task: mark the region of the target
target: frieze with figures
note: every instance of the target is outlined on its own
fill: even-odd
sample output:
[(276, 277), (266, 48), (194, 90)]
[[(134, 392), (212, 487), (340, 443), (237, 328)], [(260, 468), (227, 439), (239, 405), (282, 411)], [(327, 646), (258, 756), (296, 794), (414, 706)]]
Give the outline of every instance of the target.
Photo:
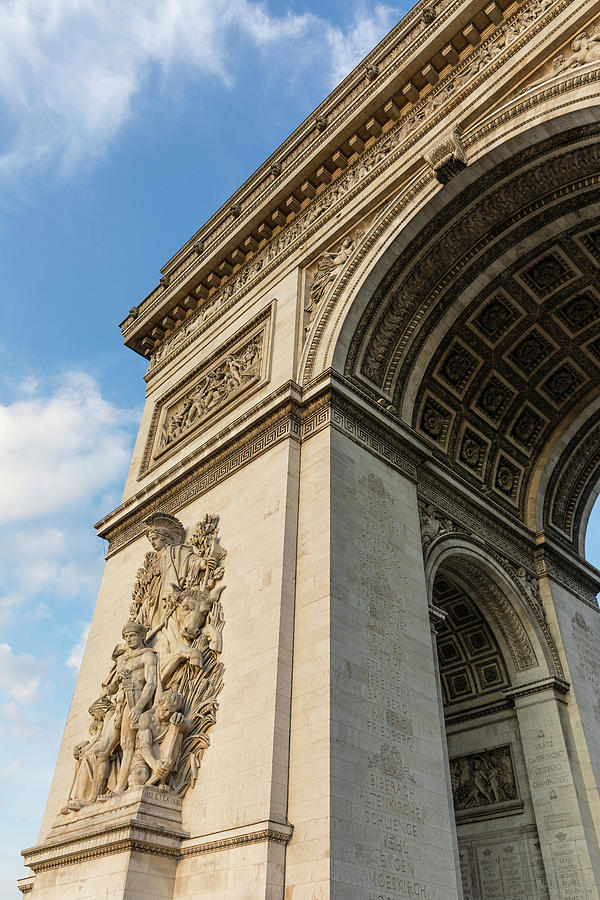
[(238, 394), (242, 392), (259, 378), (263, 349), (263, 335), (250, 340), (238, 353), (229, 354), (222, 363), (204, 375), (196, 385), (174, 404), (167, 409), (158, 442), (159, 453), (198, 425), (212, 413), (230, 401)]
[(243, 401), (267, 382), (270, 340), (274, 303), (271, 303), (262, 313), (156, 402), (139, 474), (143, 476), (153, 466), (162, 462), (172, 450), (196, 435), (203, 426), (214, 421)]
[(476, 753), (449, 760), (454, 807), (456, 812), (469, 811), (518, 799), (518, 789), (509, 745)]

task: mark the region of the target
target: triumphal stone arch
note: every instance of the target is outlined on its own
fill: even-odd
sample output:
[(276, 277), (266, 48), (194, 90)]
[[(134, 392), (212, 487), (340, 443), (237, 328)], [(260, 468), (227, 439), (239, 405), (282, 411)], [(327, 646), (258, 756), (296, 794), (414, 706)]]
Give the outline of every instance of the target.
[(108, 543), (106, 570), (38, 841), (23, 854), (33, 873), (19, 887), (40, 900), (60, 898), (339, 900), (477, 900), (600, 898), (600, 574), (583, 559), (584, 536), (600, 475), (600, 3), (589, 0), (430, 0), (420, 3), (164, 267), (159, 285), (128, 314), (121, 327), (127, 346), (148, 358), (146, 405), (121, 505), (96, 526)]

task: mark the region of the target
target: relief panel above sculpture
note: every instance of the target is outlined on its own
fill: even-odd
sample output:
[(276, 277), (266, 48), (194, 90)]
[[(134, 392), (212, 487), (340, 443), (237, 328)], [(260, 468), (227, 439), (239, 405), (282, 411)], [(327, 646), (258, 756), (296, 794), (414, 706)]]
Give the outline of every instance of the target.
[(497, 807), (501, 804), (508, 804), (519, 799), (519, 795), (510, 746), (506, 745), (459, 757), (450, 759), (450, 771), (454, 806), (458, 822), (462, 819), (474, 816), (477, 811), (490, 812), (489, 807)]
[(272, 307), (270, 307), (254, 321), (163, 397), (156, 404), (140, 472), (140, 477), (188, 440), (198, 435), (203, 427), (219, 418), (264, 385), (268, 380)]

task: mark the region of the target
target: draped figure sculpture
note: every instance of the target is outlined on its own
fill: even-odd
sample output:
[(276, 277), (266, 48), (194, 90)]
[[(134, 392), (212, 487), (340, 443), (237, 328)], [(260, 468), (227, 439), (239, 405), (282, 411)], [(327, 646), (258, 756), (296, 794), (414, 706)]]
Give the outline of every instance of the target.
[(146, 520), (146, 534), (153, 550), (147, 553), (136, 574), (128, 620), (122, 628), (123, 641), (113, 649), (112, 663), (98, 699), (91, 705), (90, 739), (78, 743), (74, 749), (76, 770), (64, 813), (76, 812), (87, 804), (148, 784), (182, 795), (195, 783), (204, 751), (211, 743), (207, 732), (216, 721), (217, 696), (222, 686), (223, 666), (219, 659), (222, 650), (223, 612), (220, 600), (226, 552), (218, 540), (218, 516), (207, 515), (191, 529), (187, 544), (185, 526), (173, 515), (156, 512)]

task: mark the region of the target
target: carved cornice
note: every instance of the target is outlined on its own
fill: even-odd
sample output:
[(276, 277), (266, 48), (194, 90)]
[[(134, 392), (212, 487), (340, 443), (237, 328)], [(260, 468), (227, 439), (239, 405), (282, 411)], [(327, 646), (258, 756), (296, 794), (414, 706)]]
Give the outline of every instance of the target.
[(299, 168), (311, 154), (315, 145), (321, 146), (339, 130), (340, 125), (354, 114), (368, 99), (381, 90), (381, 86), (389, 77), (414, 51), (417, 36), (426, 41), (461, 5), (460, 0), (438, 0), (434, 20), (426, 24), (423, 19), (423, 11), (429, 7), (428, 0), (421, 0), (363, 61), (326, 99), (314, 112), (257, 171), (174, 256), (163, 268), (167, 280), (143, 300), (131, 318), (130, 326), (134, 324), (143, 308), (149, 306), (178, 277), (190, 267), (195, 256), (201, 260), (208, 258), (226, 235), (233, 218), (231, 211), (232, 203), (245, 218), (259, 205), (263, 204), (267, 195), (275, 193), (290, 176), (290, 170)]
[(269, 842), (286, 845), (292, 837), (293, 827), (287, 824), (268, 822), (270, 823), (258, 823), (259, 827), (255, 826), (251, 829), (218, 837), (211, 835), (204, 839), (195, 839), (188, 841), (181, 851), (181, 859), (208, 853), (223, 851), (244, 846), (251, 844)]
[(414, 49), (417, 37), (421, 46), (439, 27), (449, 20), (462, 3), (437, 0), (433, 17), (428, 20), (425, 15), (431, 8), (431, 0), (422, 0), (402, 18), (397, 25), (325, 99), (299, 128), (295, 130), (265, 162), (215, 214), (168, 262), (161, 271), (172, 276), (179, 266), (184, 265), (190, 249), (194, 250), (200, 243), (200, 252), (206, 250), (209, 239), (218, 237), (218, 227), (211, 230), (211, 225), (219, 218), (227, 220), (231, 215), (231, 206), (248, 204), (265, 194), (273, 193), (283, 172), (288, 174), (291, 167), (306, 160), (315, 144), (322, 144), (336, 132), (341, 124), (362, 106), (367, 99), (378, 93), (390, 74), (408, 60)]
[(156, 826), (132, 822), (114, 827), (109, 826), (92, 834), (61, 841), (51, 841), (23, 851), (24, 864), (32, 869), (35, 873), (127, 851), (147, 853), (180, 859), (180, 843), (189, 836), (187, 832), (171, 831), (162, 826)]
[(425, 457), (414, 445), (391, 431), (384, 422), (378, 421), (379, 408), (375, 407), (373, 415), (359, 403), (335, 390), (327, 378), (316, 393), (313, 385), (310, 396), (302, 402), (300, 388), (291, 381), (269, 398), (276, 406), (257, 420), (257, 414), (265, 401), (205, 445), (192, 452), (186, 461), (186, 473), (181, 473), (180, 463), (130, 498), (96, 525), (99, 535), (109, 541), (108, 557), (145, 533), (145, 519), (154, 512), (167, 512), (174, 514), (273, 447), (286, 440), (306, 441), (323, 428), (331, 425), (410, 478), (416, 479), (417, 466)]
[(179, 477), (170, 471), (136, 494), (96, 525), (100, 537), (109, 540), (108, 557), (145, 533), (144, 519), (155, 511), (175, 513), (285, 439), (300, 439), (300, 429), (295, 402), (288, 398), (282, 405), (246, 430), (241, 437), (227, 441), (223, 447), (194, 464), (193, 459), (206, 451), (204, 446), (191, 455), (186, 463), (187, 473)]
[(435, 635), (436, 628), (442, 625), (447, 617), (447, 612), (439, 607), (430, 602), (428, 605), (428, 610), (430, 621), (431, 630)]
[(549, 691), (552, 691), (557, 699), (562, 699), (570, 691), (570, 685), (567, 681), (559, 677), (553, 676), (549, 678), (510, 688), (505, 690), (504, 693), (507, 698), (514, 700)]
[[(220, 838), (213, 836), (190, 840), (188, 834), (183, 832), (170, 832), (162, 827), (155, 827), (149, 824), (137, 825), (133, 823), (115, 828), (108, 827), (101, 832), (60, 842), (49, 842), (23, 851), (25, 864), (37, 873), (123, 852), (134, 852), (165, 856), (178, 861), (197, 855), (233, 849), (257, 843), (269, 842), (286, 845), (292, 837), (293, 827), (284, 823), (264, 822), (250, 826), (245, 830), (239, 829)], [(21, 891), (25, 892), (32, 889), (33, 879), (29, 885), (24, 881)]]
[(531, 572), (534, 570), (533, 561), (533, 554), (535, 550), (535, 536), (523, 528), (522, 523), (502, 515), (493, 515), (490, 505), (477, 504), (455, 490), (449, 490), (443, 479), (443, 474), (421, 471), (419, 475), (418, 494), (419, 499), (436, 507), (443, 515), (457, 523), (468, 534), (475, 537), (489, 547), (493, 547), (495, 551)]
[(473, 720), (498, 714), (501, 719), (505, 718), (507, 714), (514, 715), (512, 704), (508, 699), (503, 701), (497, 701), (481, 706), (477, 706), (475, 709), (462, 711), (445, 715), (445, 722), (450, 734), (453, 726), (461, 726), (466, 722)]
[[(463, 102), (476, 83), (473, 79), (487, 77), (511, 55), (516, 52), (545, 26), (550, 15), (558, 15), (566, 5), (566, 0), (533, 0), (529, 3), (521, 3), (519, 7), (499, 28), (493, 27), (472, 53), (462, 55), (462, 60), (454, 50), (456, 62), (452, 64), (452, 72), (432, 88), (426, 88), (424, 97), (413, 87), (414, 98), (407, 114), (403, 114), (399, 122), (387, 130), (379, 141), (381, 145), (389, 141), (392, 134), (402, 140), (410, 133), (411, 139), (405, 142), (401, 149), (385, 160), (386, 168), (446, 115), (452, 107)], [(153, 310), (168, 306), (170, 296), (174, 303), (192, 277), (199, 277), (200, 266), (208, 261), (212, 253), (204, 249), (199, 253), (191, 248), (199, 242), (194, 238), (195, 244), (186, 245), (189, 260), (170, 271), (168, 284), (164, 284), (149, 296), (123, 325), (127, 342), (136, 349), (141, 350), (135, 343), (141, 339), (140, 324), (149, 320)], [(298, 229), (301, 219), (306, 217), (312, 207), (322, 203), (326, 192), (335, 192), (343, 183), (348, 184), (348, 171), (365, 167), (365, 160), (377, 150), (377, 137), (374, 144), (367, 140), (368, 148), (362, 153), (359, 148), (365, 144), (357, 138), (359, 151), (356, 161), (339, 177), (335, 176), (328, 191), (316, 192), (312, 189), (304, 202), (295, 204), (302, 207), (299, 217), (294, 215), (290, 224), (285, 225), (271, 238), (260, 252), (264, 255), (270, 246), (269, 257), (271, 258), (284, 250), (286, 255), (293, 250), (289, 236), (282, 240), (282, 235), (291, 229)], [(385, 79), (381, 75), (372, 80), (366, 79), (367, 92), (375, 90), (381, 91)], [(222, 290), (217, 301), (217, 293), (209, 301), (210, 307), (230, 305)], [(245, 291), (251, 280), (248, 275), (240, 276), (234, 274), (234, 279), (240, 279)], [(261, 278), (274, 266), (264, 266), (264, 259), (259, 269)], [(245, 264), (246, 268), (256, 266), (256, 257), (253, 252), (251, 262)], [(402, 30), (404, 23), (392, 33), (391, 40), (395, 39)], [(452, 15), (454, 8), (454, 4), (444, 12), (444, 18)], [(365, 101), (366, 93), (361, 101), (353, 105), (353, 112)], [(186, 321), (186, 312), (184, 308), (178, 321)], [(215, 244), (222, 244), (226, 236), (224, 232)], [(319, 218), (319, 225), (327, 220), (330, 215)], [(250, 207), (240, 218), (244, 218), (255, 207)], [(231, 293), (231, 284), (225, 287), (225, 294)], [(163, 330), (172, 331), (172, 324), (167, 324)], [(350, 192), (344, 200), (348, 202), (354, 192)], [(305, 230), (301, 238), (304, 242), (308, 236)], [(159, 335), (155, 342), (157, 347), (162, 339)], [(361, 187), (361, 191), (369, 181), (365, 180)], [(394, 59), (394, 66), (398, 67), (398, 59)], [(233, 233), (234, 226), (229, 226), (229, 232)], [(403, 95), (405, 101), (411, 93)], [(278, 249), (274, 253), (272, 247), (276, 245)], [(240, 227), (236, 220), (235, 229)], [(380, 53), (381, 47), (373, 53)], [(340, 123), (336, 122), (335, 132)], [(377, 175), (382, 167), (378, 166)], [(427, 119), (427, 128), (423, 127)], [(298, 166), (299, 159), (293, 165)], [(241, 259), (247, 254), (241, 253)], [(381, 72), (381, 65), (376, 69)], [(228, 205), (228, 216), (231, 209)], [(452, 59), (451, 53), (447, 61)], [(189, 328), (189, 322), (184, 327)]]
[(550, 528), (540, 534), (537, 539), (538, 545), (535, 555), (537, 573), (539, 577), (547, 577), (561, 585), (599, 615), (600, 609), (598, 605), (597, 594), (600, 589), (600, 573), (586, 561), (575, 555), (572, 548), (560, 540), (560, 535), (556, 534), (557, 542), (553, 543), (554, 534), (550, 534)]
[(331, 390), (327, 395), (307, 405), (303, 411), (302, 422), (302, 436), (303, 442), (327, 426), (331, 426), (412, 480), (416, 482), (418, 458), (414, 450), (403, 440), (375, 420), (361, 406)]

